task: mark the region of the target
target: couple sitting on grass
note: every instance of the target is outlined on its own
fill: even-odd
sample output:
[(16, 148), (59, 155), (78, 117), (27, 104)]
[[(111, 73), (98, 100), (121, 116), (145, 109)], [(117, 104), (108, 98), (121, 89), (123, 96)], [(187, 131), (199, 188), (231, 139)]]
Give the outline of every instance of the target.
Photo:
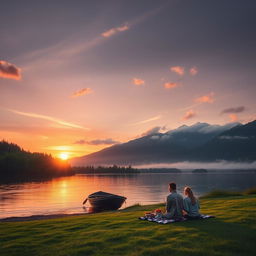
[(182, 195), (178, 194), (176, 190), (176, 183), (170, 183), (169, 185), (169, 189), (170, 193), (167, 197), (166, 206), (166, 212), (163, 217), (168, 218), (166, 219), (182, 220), (183, 218), (190, 219), (195, 219), (200, 218), (200, 214), (199, 211), (200, 207), (198, 199), (194, 196), (192, 191), (190, 187), (185, 187), (184, 189), (184, 193), (185, 197), (183, 199)]

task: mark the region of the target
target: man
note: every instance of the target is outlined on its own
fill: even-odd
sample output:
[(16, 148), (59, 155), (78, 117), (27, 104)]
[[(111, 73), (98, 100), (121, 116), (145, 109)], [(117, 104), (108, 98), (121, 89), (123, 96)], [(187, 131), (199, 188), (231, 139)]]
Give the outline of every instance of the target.
[(176, 191), (176, 183), (170, 183), (169, 185), (169, 189), (170, 193), (167, 197), (166, 206), (166, 212), (165, 217), (169, 219), (173, 219), (178, 220), (182, 219), (183, 213), (182, 215), (183, 208), (184, 210), (183, 201), (183, 197), (179, 194)]

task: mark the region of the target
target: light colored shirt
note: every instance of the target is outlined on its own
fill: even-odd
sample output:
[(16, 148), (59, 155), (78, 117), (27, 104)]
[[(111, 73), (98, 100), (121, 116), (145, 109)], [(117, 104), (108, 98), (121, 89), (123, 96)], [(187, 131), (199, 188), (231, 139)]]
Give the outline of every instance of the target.
[(170, 218), (171, 219), (181, 218), (182, 216), (182, 210), (184, 209), (183, 204), (183, 197), (175, 191), (173, 191), (167, 196), (166, 207), (166, 217)]
[(199, 211), (200, 207), (199, 201), (196, 198), (196, 201), (194, 205), (192, 203), (190, 198), (189, 197), (185, 197), (183, 202), (184, 208), (184, 209), (187, 213), (190, 216), (194, 217), (200, 215)]

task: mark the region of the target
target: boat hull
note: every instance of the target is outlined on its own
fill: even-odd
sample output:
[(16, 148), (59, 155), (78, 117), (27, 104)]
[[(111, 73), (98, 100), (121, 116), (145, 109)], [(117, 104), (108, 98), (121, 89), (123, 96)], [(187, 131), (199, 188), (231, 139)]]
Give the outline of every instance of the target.
[(90, 203), (93, 209), (98, 210), (96, 211), (105, 210), (116, 210), (120, 208), (126, 199), (125, 197), (120, 196), (104, 192), (99, 191), (88, 196), (88, 200)]

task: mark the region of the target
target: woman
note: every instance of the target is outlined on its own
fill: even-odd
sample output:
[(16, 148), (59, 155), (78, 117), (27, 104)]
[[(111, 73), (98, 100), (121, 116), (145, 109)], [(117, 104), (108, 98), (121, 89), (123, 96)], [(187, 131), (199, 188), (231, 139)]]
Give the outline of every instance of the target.
[(198, 199), (194, 196), (191, 188), (189, 187), (185, 187), (184, 190), (184, 196), (185, 194), (184, 202), (183, 200), (185, 214), (184, 217), (190, 219), (196, 219), (200, 217), (200, 215), (199, 211), (200, 207)]

